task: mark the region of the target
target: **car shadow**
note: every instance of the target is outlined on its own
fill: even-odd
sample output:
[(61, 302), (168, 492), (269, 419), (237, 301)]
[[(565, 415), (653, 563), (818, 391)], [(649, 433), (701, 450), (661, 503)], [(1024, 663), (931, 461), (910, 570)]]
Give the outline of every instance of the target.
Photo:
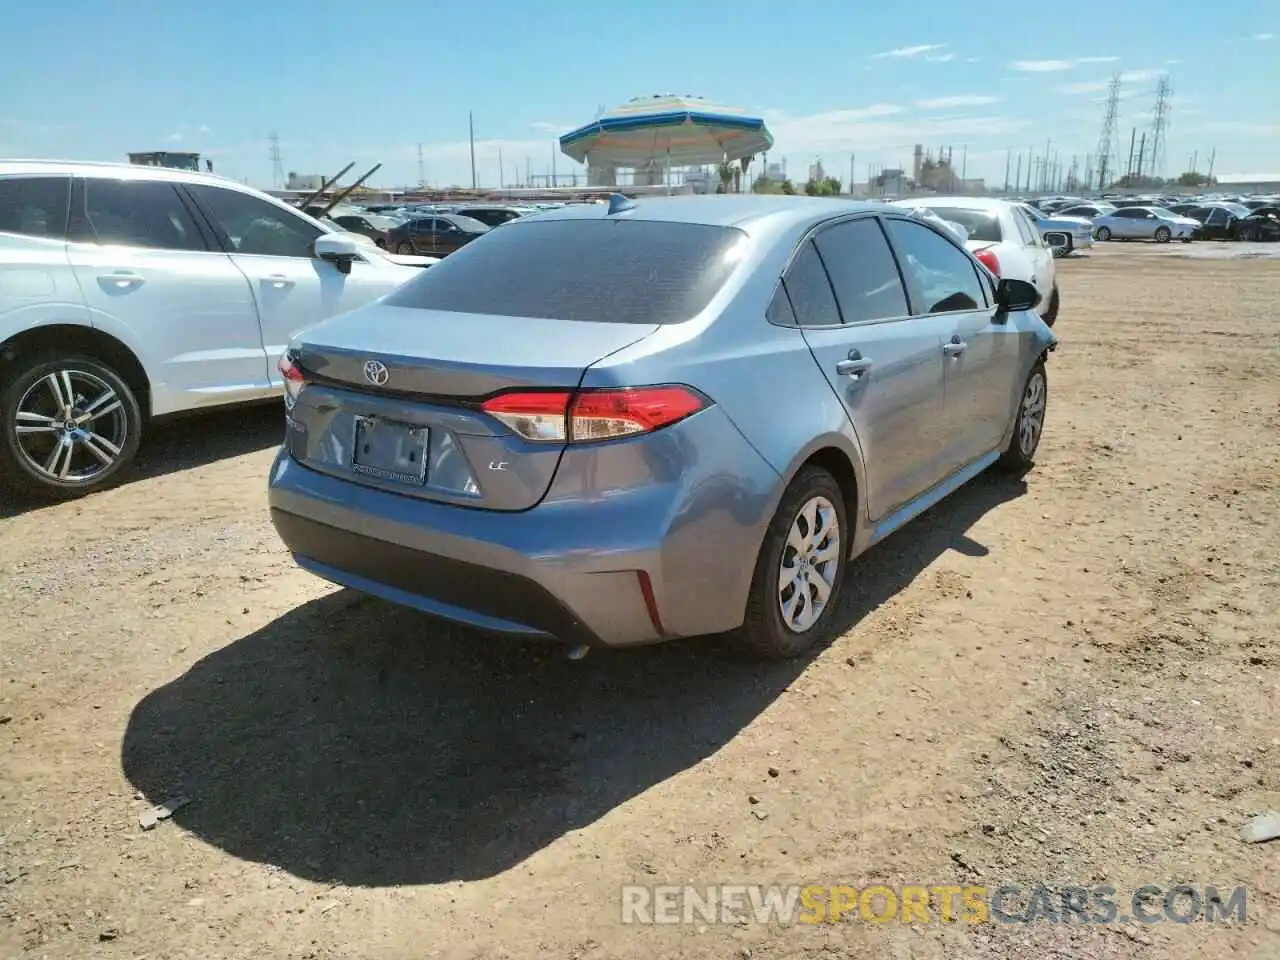
[[(282, 442), (284, 433), (283, 408), (277, 401), (250, 404), (214, 411), (184, 415), (155, 423), (146, 432), (134, 464), (125, 470), (121, 485), (145, 479), (157, 477), (277, 446)], [(18, 497), (0, 487), (0, 520), (54, 505), (48, 501)]]
[[(123, 740), (122, 765), (130, 781), (155, 803), (182, 794), (193, 801), (173, 814), (176, 824), (235, 857), (276, 865), (298, 876), (355, 887), (481, 879), (506, 871), (570, 831), (589, 825), (623, 803), (717, 752), (773, 702), (804, 670), (808, 660), (761, 664), (736, 657), (724, 643), (697, 640), (627, 651), (599, 651), (576, 663), (556, 648), (492, 637), (344, 591), (309, 602), (199, 661), (181, 676), (146, 696), (134, 709)], [(844, 630), (890, 599), (948, 548), (983, 556), (987, 550), (965, 534), (982, 515), (1026, 489), (1019, 481), (984, 477), (972, 483), (852, 564), (840, 614)]]

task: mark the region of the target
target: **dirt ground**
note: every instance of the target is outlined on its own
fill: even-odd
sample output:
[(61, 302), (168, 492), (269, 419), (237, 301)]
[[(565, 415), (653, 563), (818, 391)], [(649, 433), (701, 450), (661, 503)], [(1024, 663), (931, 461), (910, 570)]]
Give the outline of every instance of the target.
[[(103, 958), (726, 958), (1274, 958), (1280, 955), (1280, 843), (1245, 845), (1237, 833), (1251, 814), (1280, 805), (1280, 262), (1179, 257), (1178, 250), (1114, 244), (1060, 264), (1062, 344), (1050, 362), (1050, 411), (1038, 466), (1022, 483), (981, 478), (851, 565), (843, 638), (804, 663), (745, 664), (708, 642), (592, 656), (579, 663), (336, 591), (292, 567), (265, 517), (265, 476), (282, 428), (276, 408), (170, 424), (151, 440), (138, 478), (114, 491), (57, 507), (5, 506), (0, 525), (0, 957)], [(1245, 923), (1131, 925), (907, 923), (622, 925), (619, 889), (626, 884), (982, 884), (1115, 885), (1122, 900), (1141, 884), (1248, 887)], [(192, 802), (149, 831), (137, 819), (150, 805), (180, 795)]]

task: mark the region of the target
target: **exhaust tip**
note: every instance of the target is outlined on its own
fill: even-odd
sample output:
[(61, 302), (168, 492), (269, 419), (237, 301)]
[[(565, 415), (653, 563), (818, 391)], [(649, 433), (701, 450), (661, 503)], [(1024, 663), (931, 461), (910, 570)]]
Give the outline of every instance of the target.
[(584, 659), (590, 651), (590, 647), (584, 644), (577, 644), (569, 647), (567, 651), (567, 658), (572, 661), (580, 661)]

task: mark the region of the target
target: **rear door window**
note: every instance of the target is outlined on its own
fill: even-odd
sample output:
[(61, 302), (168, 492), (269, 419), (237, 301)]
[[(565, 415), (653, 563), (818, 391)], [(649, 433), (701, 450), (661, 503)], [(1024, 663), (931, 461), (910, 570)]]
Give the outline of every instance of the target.
[(737, 266), (736, 250), (746, 237), (734, 228), (689, 223), (603, 219), (520, 220), (486, 235), (481, 242), (466, 245), (393, 293), (385, 302), (394, 306), (491, 315), (640, 324), (667, 324), (688, 321), (705, 309)]
[(0, 178), (0, 232), (60, 240), (65, 239), (70, 187), (70, 177), (34, 177), (17, 176)]
[(833, 286), (843, 322), (850, 323), (904, 317), (910, 313), (901, 277), (891, 251), (877, 220), (872, 217), (837, 224), (821, 231), (814, 240)]

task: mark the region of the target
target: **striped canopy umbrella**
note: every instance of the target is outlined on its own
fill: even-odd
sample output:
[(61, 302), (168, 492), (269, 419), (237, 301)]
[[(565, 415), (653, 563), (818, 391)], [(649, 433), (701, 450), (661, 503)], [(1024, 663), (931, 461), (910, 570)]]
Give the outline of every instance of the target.
[(726, 162), (753, 156), (770, 149), (773, 139), (761, 118), (747, 116), (741, 109), (722, 106), (694, 97), (657, 96), (638, 98), (605, 113), (590, 123), (559, 137), (561, 151), (578, 162), (642, 169), (651, 165), (684, 166)]

